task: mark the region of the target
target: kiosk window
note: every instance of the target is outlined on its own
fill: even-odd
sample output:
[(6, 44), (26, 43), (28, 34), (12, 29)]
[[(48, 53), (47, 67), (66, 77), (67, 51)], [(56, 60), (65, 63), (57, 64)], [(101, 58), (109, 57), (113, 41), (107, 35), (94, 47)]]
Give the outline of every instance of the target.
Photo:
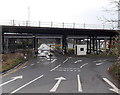
[(84, 51), (84, 48), (80, 48), (80, 51)]

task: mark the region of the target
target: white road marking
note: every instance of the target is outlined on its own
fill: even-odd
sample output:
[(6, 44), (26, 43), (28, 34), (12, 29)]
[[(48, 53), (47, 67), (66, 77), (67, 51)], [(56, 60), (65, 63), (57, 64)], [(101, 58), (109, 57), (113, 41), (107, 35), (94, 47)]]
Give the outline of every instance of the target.
[(103, 60), (95, 60), (97, 61), (92, 61), (95, 62), (101, 62)]
[(103, 80), (109, 84), (113, 89), (108, 89), (115, 92), (116, 93), (120, 94), (120, 89), (119, 89), (110, 81), (106, 78), (103, 78)]
[(57, 82), (54, 86), (50, 91), (51, 92), (56, 92), (56, 91), (62, 80), (66, 80), (66, 78), (62, 77), (58, 77), (60, 78), (55, 78), (55, 80), (59, 80)]
[(78, 85), (78, 92), (82, 92), (83, 91), (82, 88), (80, 77), (81, 76), (77, 75)]
[(41, 62), (36, 62), (39, 63)]
[[(61, 68), (61, 67), (58, 69), (56, 69), (57, 67), (55, 69), (57, 70), (55, 71), (60, 71), (67, 72), (65, 71), (69, 72), (68, 71), (72, 72), (76, 72), (76, 71), (80, 72), (81, 71), (80, 68)], [(52, 71), (53, 71), (53, 70), (52, 69)]]
[(22, 67), (23, 69), (28, 67), (26, 66)]
[(31, 81), (27, 83), (15, 90), (11, 92), (11, 94), (15, 93), (28, 85), (39, 79), (43, 77), (45, 75), (42, 75), (38, 77)]
[(36, 64), (31, 64), (31, 66), (35, 65)]
[(96, 63), (97, 66), (104, 64), (102, 63)]
[(64, 61), (62, 62), (65, 63), (70, 59), (68, 58)]
[(9, 83), (18, 79), (22, 79), (24, 77), (22, 76), (15, 76), (17, 77), (13, 77), (13, 79), (8, 81), (1, 84), (0, 83), (0, 87)]
[(89, 63), (86, 63), (81, 66), (79, 67), (82, 68)]
[(65, 70), (68, 71), (70, 70)]
[(58, 59), (53, 59), (55, 60), (51, 61), (52, 64), (54, 62)]
[(49, 60), (54, 60), (52, 59), (46, 59)]
[(69, 59), (73, 57), (68, 57)]
[(52, 71), (56, 69), (61, 66), (61, 64), (52, 69), (49, 71)]
[(78, 60), (73, 63), (83, 62), (82, 61), (82, 60)]

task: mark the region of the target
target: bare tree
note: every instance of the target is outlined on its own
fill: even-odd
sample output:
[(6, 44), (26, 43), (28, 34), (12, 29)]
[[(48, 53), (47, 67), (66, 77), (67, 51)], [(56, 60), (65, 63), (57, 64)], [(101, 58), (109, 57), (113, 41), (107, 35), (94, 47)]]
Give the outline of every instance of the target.
[(113, 8), (111, 9), (106, 9), (106, 11), (110, 12), (108, 13), (112, 12), (115, 12), (116, 15), (116, 11), (118, 15), (117, 19), (113, 19), (103, 18), (107, 21), (105, 22), (110, 22), (117, 23), (117, 28), (116, 32), (119, 34), (117, 38), (119, 39), (117, 39), (118, 45), (117, 44), (118, 54), (118, 61), (120, 64), (120, 0), (111, 0), (110, 3), (112, 6), (113, 4)]
[(119, 35), (118, 36), (118, 62), (120, 65), (120, 0), (119, 1), (115, 0), (114, 3), (116, 3), (116, 5), (118, 8), (117, 12), (118, 10), (118, 31), (117, 31)]
[(120, 82), (120, 0), (111, 0), (110, 3), (110, 5), (114, 8), (110, 9), (110, 8), (105, 10), (104, 8), (104, 10), (109, 13), (114, 13), (114, 15), (118, 14), (116, 19), (108, 18), (109, 17), (106, 18), (104, 17), (103, 21), (111, 23), (116, 23), (116, 29), (117, 27), (116, 32), (119, 34), (116, 38), (115, 36), (117, 47), (116, 46), (117, 50), (118, 54), (117, 52), (118, 56), (118, 58), (116, 63), (114, 64), (112, 64), (114, 65), (109, 68), (111, 68), (110, 71), (113, 75), (117, 75), (116, 76)]

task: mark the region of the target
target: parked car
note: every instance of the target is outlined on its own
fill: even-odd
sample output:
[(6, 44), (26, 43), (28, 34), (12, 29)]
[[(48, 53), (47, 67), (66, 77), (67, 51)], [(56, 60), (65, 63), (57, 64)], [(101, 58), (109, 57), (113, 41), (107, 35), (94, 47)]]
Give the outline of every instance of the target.
[(45, 51), (43, 52), (42, 52), (39, 54), (37, 55), (40, 57), (46, 57), (48, 54), (49, 53)]
[(49, 58), (53, 57), (53, 54), (52, 53), (48, 53), (46, 57)]

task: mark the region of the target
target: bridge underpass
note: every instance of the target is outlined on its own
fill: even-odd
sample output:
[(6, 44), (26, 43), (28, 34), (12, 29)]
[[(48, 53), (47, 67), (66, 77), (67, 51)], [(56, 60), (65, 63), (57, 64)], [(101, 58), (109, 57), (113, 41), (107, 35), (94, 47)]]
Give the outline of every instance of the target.
[[(53, 44), (61, 44), (62, 36), (51, 36), (53, 35), (49, 36), (38, 35), (34, 36), (25, 34), (19, 35), (21, 34), (5, 34), (4, 36), (4, 40), (5, 46), (4, 44), (4, 49), (6, 53), (11, 52), (15, 52), (15, 50), (20, 49), (36, 49), (43, 43), (51, 45), (50, 44), (52, 45)], [(18, 44), (22, 44), (21, 45), (19, 48)], [(14, 49), (13, 47), (14, 45)]]
[(31, 39), (32, 41), (32, 48), (36, 50), (38, 47), (38, 39), (59, 39), (60, 44), (62, 44), (62, 51), (64, 48), (64, 53), (67, 53), (68, 43), (69, 39), (74, 39), (73, 48), (75, 44), (87, 44), (87, 53), (92, 53), (99, 54), (100, 47), (101, 41), (102, 40), (104, 40), (105, 46), (106, 48), (106, 42), (109, 41), (109, 51), (110, 49), (110, 45), (112, 44), (113, 38), (115, 35), (119, 35), (115, 32), (115, 30), (92, 29), (75, 29), (63, 28), (59, 28), (37, 27), (31, 27), (15, 26), (1, 26), (2, 36), (2, 44), (3, 48), (2, 52), (3, 54), (6, 50), (6, 45), (8, 48), (8, 44), (6, 44), (5, 40), (7, 39), (8, 41), (6, 42), (10, 42), (12, 50), (13, 49), (14, 49), (15, 40), (18, 39)]

